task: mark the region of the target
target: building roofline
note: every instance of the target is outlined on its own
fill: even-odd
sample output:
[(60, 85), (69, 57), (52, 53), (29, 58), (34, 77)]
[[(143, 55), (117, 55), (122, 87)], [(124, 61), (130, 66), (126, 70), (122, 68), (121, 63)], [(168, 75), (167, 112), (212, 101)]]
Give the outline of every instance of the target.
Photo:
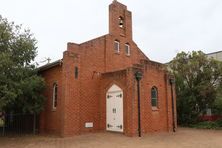
[(105, 34), (100, 36), (99, 36), (92, 39), (86, 41), (79, 44), (77, 45), (81, 45), (80, 46), (85, 44), (96, 40), (102, 38), (106, 37), (106, 36), (110, 34)]
[(54, 67), (62, 64), (62, 59), (58, 60), (57, 60), (51, 63), (46, 64), (37, 68), (37, 71), (40, 72), (47, 70)]
[(156, 61), (144, 59), (139, 60), (142, 62), (149, 63), (151, 63), (159, 65), (164, 66), (167, 64), (165, 63), (161, 63)]
[(222, 50), (218, 51), (209, 53), (204, 54), (207, 55), (216, 54), (222, 52)]

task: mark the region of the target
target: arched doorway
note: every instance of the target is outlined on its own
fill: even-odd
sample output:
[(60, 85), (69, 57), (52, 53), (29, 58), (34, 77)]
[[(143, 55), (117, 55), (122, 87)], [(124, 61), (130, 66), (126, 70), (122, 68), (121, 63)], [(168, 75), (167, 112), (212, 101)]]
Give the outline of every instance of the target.
[(121, 88), (114, 84), (109, 88), (109, 89), (106, 94), (106, 130), (108, 131), (123, 132), (123, 97), (123, 92)]

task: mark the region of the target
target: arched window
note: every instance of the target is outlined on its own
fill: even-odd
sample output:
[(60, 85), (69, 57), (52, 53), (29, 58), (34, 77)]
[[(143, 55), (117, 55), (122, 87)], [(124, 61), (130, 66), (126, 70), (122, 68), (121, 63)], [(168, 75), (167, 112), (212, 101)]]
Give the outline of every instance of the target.
[(58, 87), (57, 83), (54, 83), (53, 86), (53, 91), (52, 104), (52, 109), (55, 110), (57, 106), (57, 101), (58, 91)]
[(151, 103), (152, 107), (157, 107), (158, 105), (158, 91), (156, 87), (152, 87), (151, 90)]
[(114, 49), (116, 53), (119, 53), (120, 51), (120, 42), (117, 40), (115, 40), (114, 43)]
[(125, 45), (125, 52), (127, 56), (130, 56), (130, 46), (127, 42)]

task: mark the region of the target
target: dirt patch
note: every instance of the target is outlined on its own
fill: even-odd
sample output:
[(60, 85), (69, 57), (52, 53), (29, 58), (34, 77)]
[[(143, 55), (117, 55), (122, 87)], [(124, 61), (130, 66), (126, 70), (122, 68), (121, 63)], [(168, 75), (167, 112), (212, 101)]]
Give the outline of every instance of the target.
[(27, 136), (12, 138), (0, 137), (0, 147), (5, 148), (222, 148), (222, 130), (204, 130), (184, 128), (179, 128), (176, 133), (163, 133), (147, 134), (140, 138), (138, 137), (127, 137), (121, 134), (111, 133), (107, 132), (105, 133), (101, 133), (89, 134), (78, 136), (66, 138), (60, 138), (41, 136)]

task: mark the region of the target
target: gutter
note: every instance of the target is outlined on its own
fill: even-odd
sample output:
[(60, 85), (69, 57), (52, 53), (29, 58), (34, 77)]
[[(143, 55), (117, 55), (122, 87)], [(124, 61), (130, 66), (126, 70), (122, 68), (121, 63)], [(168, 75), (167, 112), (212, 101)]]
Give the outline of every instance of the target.
[(49, 69), (59, 65), (62, 65), (63, 60), (61, 59), (56, 61), (55, 61), (51, 63), (49, 63), (45, 65), (38, 67), (37, 70), (39, 72), (41, 72)]

